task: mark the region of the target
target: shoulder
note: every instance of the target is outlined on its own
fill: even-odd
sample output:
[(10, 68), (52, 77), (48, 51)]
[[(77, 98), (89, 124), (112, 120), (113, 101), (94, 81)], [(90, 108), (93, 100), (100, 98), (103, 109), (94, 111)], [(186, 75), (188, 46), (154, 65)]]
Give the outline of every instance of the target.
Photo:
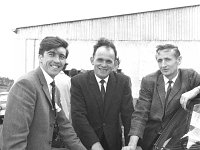
[(24, 88), (28, 90), (29, 89), (33, 90), (33, 92), (35, 88), (35, 84), (37, 84), (39, 80), (37, 77), (37, 72), (34, 70), (30, 72), (26, 74), (25, 74), (18, 79), (14, 84), (13, 87), (18, 88)]
[(147, 75), (142, 78), (142, 81), (155, 82), (156, 82), (159, 76), (162, 75), (160, 71), (161, 70), (157, 70), (156, 72), (151, 73)]
[(197, 81), (197, 84), (199, 82), (200, 78), (200, 74), (198, 73), (193, 69), (179, 69), (180, 71), (180, 77), (182, 81), (185, 81), (189, 80), (189, 82), (192, 81)]
[(113, 75), (117, 78), (124, 79), (131, 78), (123, 73), (120, 73), (112, 72), (111, 75)]
[(179, 69), (181, 74), (183, 75), (187, 75), (198, 74), (194, 69), (190, 68), (191, 69)]
[(72, 77), (71, 80), (72, 83), (77, 82), (79, 82), (88, 81), (90, 77), (91, 78), (93, 75), (94, 77), (94, 71), (92, 70), (90, 71), (88, 71), (84, 73), (80, 73), (75, 76)]

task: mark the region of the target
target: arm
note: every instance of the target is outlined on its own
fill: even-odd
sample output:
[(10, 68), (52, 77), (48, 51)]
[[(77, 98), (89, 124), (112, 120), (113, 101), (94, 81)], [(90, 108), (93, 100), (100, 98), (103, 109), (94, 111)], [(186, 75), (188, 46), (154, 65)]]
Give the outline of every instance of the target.
[(29, 128), (31, 124), (33, 116), (34, 116), (34, 111), (36, 96), (36, 91), (33, 85), (29, 81), (25, 80), (21, 80), (14, 85), (10, 91), (9, 94), (7, 102), (7, 106), (4, 120), (3, 124), (3, 128), (2, 132), (3, 136), (3, 145), (2, 149), (17, 150), (25, 150), (27, 145), (27, 137), (29, 133)]
[(146, 126), (146, 122), (148, 121), (148, 118), (152, 101), (153, 90), (154, 86), (154, 82), (149, 79), (149, 77), (144, 77), (141, 82), (141, 86), (139, 94), (139, 98), (137, 101), (136, 106), (135, 104), (135, 109), (132, 115), (131, 122), (131, 126), (129, 134), (131, 137), (131, 139), (129, 143), (129, 147), (131, 144), (134, 148), (136, 146), (139, 138), (143, 138), (143, 136), (144, 130)]
[(77, 134), (86, 148), (89, 149), (96, 143), (100, 141), (99, 140), (94, 130), (90, 124), (87, 117), (87, 111), (85, 99), (83, 92), (80, 85), (79, 86), (78, 78), (72, 78), (71, 81), (71, 91), (70, 89), (71, 95), (71, 113), (73, 126)]
[(86, 149), (83, 145), (75, 132), (73, 127), (72, 127), (71, 123), (66, 116), (62, 108), (62, 105), (61, 107), (60, 105), (61, 109), (58, 113), (57, 111), (57, 121), (59, 125), (59, 132), (62, 137), (63, 140), (66, 146), (70, 149), (82, 150), (86, 150)]
[(186, 110), (186, 107), (189, 101), (197, 96), (200, 92), (200, 86), (196, 87), (193, 89), (189, 91), (182, 94), (180, 99), (180, 103), (182, 107)]
[(188, 81), (187, 86), (188, 84), (189, 88), (187, 92), (183, 93), (180, 99), (180, 103), (183, 108), (186, 109), (187, 109), (186, 107), (187, 105), (190, 101), (191, 100), (196, 97), (199, 97), (200, 95), (199, 96), (200, 90), (200, 74), (199, 74), (195, 71), (190, 69), (188, 72), (188, 78), (187, 76)]
[(139, 138), (138, 136), (131, 136), (130, 139), (128, 146), (123, 147), (122, 150), (137, 150), (137, 145)]
[(130, 85), (130, 80), (128, 77), (127, 79), (124, 86), (123, 91), (121, 107), (121, 115), (122, 123), (124, 127), (124, 133), (125, 141), (125, 145), (127, 145), (129, 140), (128, 135), (130, 129), (131, 121), (131, 117), (134, 110), (133, 103), (132, 93)]

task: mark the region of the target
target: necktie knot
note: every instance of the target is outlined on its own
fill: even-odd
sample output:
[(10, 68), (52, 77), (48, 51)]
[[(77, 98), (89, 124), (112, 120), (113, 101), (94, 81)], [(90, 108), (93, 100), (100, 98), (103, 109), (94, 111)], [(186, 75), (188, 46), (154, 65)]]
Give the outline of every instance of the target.
[(101, 79), (103, 80), (100, 81), (101, 85), (104, 85), (105, 81), (106, 80)]
[(171, 80), (168, 81), (169, 86), (172, 86), (170, 85), (174, 82)]
[(53, 87), (55, 87), (55, 81), (53, 81), (49, 84)]

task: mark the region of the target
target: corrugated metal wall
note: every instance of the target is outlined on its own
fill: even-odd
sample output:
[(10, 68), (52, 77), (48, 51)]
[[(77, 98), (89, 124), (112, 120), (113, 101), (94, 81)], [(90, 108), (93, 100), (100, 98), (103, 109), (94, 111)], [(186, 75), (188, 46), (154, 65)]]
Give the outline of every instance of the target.
[(24, 40), (25, 58), (25, 72), (27, 72), (38, 66), (37, 56), (39, 47), (39, 42), (43, 37), (51, 35), (59, 36), (65, 39), (69, 42), (69, 56), (66, 61), (70, 64), (66, 67), (69, 69), (73, 68), (80, 69), (92, 69), (93, 67), (90, 62), (90, 58), (92, 55), (94, 42), (100, 37), (105, 37), (114, 40), (114, 44), (116, 45), (118, 51), (118, 55), (121, 61), (120, 68), (123, 72), (131, 77), (133, 90), (133, 97), (137, 97), (140, 86), (141, 78), (145, 75), (158, 69), (155, 59), (155, 51), (156, 45), (169, 43), (177, 45), (182, 53), (183, 59), (181, 67), (192, 68), (200, 72), (200, 63), (197, 63), (200, 53), (200, 5), (196, 6), (193, 6), (181, 8), (162, 10), (140, 13), (109, 17), (76, 21), (35, 26), (18, 28), (16, 30), (21, 40)]
[(106, 37), (113, 40), (132, 41), (159, 41), (172, 40), (176, 41), (183, 40), (181, 41), (194, 40), (200, 40), (200, 4), (195, 6), (186, 7), (180, 8), (155, 11), (141, 13), (131, 14), (101, 18), (76, 21), (37, 26), (21, 28), (18, 28), (18, 34), (26, 38), (36, 38), (40, 39), (47, 35), (58, 35), (65, 38), (69, 40), (86, 40), (90, 41), (92, 40), (96, 40), (100, 37)]

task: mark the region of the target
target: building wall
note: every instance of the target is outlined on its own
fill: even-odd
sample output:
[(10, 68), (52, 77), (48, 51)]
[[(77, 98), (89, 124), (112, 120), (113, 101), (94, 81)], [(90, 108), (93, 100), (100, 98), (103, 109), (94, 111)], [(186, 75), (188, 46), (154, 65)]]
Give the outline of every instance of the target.
[(75, 21), (28, 27), (17, 28), (16, 30), (20, 40), (24, 40), (25, 54), (25, 72), (27, 72), (38, 66), (38, 62), (37, 58), (38, 56), (39, 42), (43, 37), (51, 35), (59, 36), (65, 39), (69, 42), (69, 56), (67, 60), (69, 64), (68, 69), (74, 68), (87, 70), (93, 68), (90, 62), (90, 57), (92, 56), (93, 46), (97, 39), (101, 37), (105, 37), (114, 41), (118, 51), (119, 57), (121, 61), (120, 68), (123, 72), (131, 77), (133, 92), (133, 97), (137, 97), (138, 95), (139, 88), (142, 77), (149, 73), (156, 71), (158, 68), (155, 59), (155, 53), (156, 45), (170, 43), (178, 46), (183, 56), (181, 67), (186, 68), (193, 68), (199, 72), (200, 72), (200, 64), (198, 61), (200, 54), (200, 5), (194, 6), (163, 10), (147, 12), (131, 14), (116, 16), (100, 18)]
[(22, 37), (27, 39), (32, 38), (36, 39), (40, 39), (45, 36), (50, 34), (53, 35), (58, 35), (65, 38), (69, 40), (78, 40), (89, 41), (96, 40), (100, 37), (106, 37), (113, 40), (118, 41), (158, 41), (172, 40), (176, 41), (183, 40), (200, 40), (200, 5), (195, 6), (186, 7), (171, 9), (139, 13), (108, 17), (92, 19), (73, 21), (43, 25), (35, 26), (31, 27), (17, 28), (17, 33)]

